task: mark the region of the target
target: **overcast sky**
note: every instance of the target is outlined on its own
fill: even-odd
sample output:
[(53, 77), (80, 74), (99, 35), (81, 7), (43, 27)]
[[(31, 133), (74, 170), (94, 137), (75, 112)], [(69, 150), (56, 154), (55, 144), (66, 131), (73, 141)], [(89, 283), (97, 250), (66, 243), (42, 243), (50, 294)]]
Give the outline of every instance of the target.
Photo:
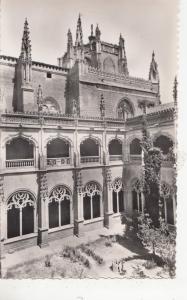
[(61, 56), (66, 51), (67, 35), (68, 27), (72, 30), (73, 40), (75, 40), (76, 25), (79, 12), (81, 13), (82, 18), (83, 36), (84, 42), (88, 42), (88, 36), (90, 33), (90, 26), (93, 22), (94, 26), (98, 23), (101, 31), (101, 39), (107, 42), (118, 43), (120, 32), (125, 39), (128, 64), (130, 75), (147, 79), (148, 75), (152, 52), (154, 50), (156, 55), (155, 58), (158, 64), (160, 77), (161, 99), (163, 103), (172, 101), (172, 95), (173, 81), (177, 71), (177, 8), (178, 0), (88, 0), (2, 0), (1, 11), (1, 54), (18, 57), (20, 53), (21, 41), (25, 16), (28, 20), (31, 34), (32, 50), (32, 59), (38, 61), (53, 64), (57, 64), (57, 57)]

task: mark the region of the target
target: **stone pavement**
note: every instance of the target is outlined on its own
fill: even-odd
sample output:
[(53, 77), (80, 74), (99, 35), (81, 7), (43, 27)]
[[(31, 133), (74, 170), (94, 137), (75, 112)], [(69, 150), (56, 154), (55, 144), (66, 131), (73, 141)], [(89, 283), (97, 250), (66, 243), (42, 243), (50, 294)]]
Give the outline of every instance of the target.
[(5, 253), (5, 257), (2, 261), (2, 269), (3, 273), (5, 273), (7, 269), (23, 263), (28, 261), (37, 259), (47, 256), (45, 255), (50, 255), (60, 251), (65, 246), (77, 246), (82, 243), (86, 243), (91, 242), (98, 239), (102, 236), (107, 236), (117, 234), (123, 234), (125, 227), (125, 225), (117, 224), (111, 229), (104, 228), (92, 231), (86, 232), (85, 232), (84, 236), (80, 237), (72, 236), (50, 242), (48, 246), (44, 248), (40, 248), (39, 246), (35, 246), (10, 253)]

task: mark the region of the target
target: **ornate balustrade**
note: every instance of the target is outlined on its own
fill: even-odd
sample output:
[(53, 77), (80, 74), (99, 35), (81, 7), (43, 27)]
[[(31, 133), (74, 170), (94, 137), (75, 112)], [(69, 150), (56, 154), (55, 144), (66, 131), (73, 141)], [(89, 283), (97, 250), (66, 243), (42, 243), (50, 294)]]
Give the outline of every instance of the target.
[(69, 157), (63, 157), (59, 158), (47, 158), (47, 166), (51, 166), (51, 167), (55, 166), (70, 165), (71, 163), (71, 158)]
[(109, 158), (110, 161), (117, 161), (122, 160), (122, 155), (110, 155)]
[(135, 161), (141, 160), (141, 155), (134, 154), (130, 154), (130, 160)]
[(29, 167), (33, 167), (34, 165), (34, 159), (16, 159), (12, 160), (6, 160), (6, 168), (16, 168)]
[(100, 161), (100, 157), (98, 156), (83, 156), (80, 158), (82, 164), (83, 163), (99, 163)]

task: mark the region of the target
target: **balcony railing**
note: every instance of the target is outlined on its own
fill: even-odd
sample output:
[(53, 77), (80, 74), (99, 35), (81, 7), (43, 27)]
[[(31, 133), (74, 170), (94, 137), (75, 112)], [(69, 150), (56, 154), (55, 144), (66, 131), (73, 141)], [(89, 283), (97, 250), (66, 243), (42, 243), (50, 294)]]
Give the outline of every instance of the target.
[(100, 162), (100, 157), (98, 156), (83, 156), (80, 158), (82, 164), (83, 163), (96, 163)]
[(6, 168), (14, 168), (29, 167), (33, 167), (34, 165), (34, 159), (16, 159), (12, 160), (6, 160)]
[(141, 154), (137, 155), (138, 154), (130, 154), (130, 160), (132, 160), (136, 161), (141, 160)]
[(71, 163), (71, 158), (69, 157), (62, 157), (60, 158), (47, 158), (47, 166), (57, 166), (66, 165), (70, 165)]
[(110, 155), (109, 158), (110, 161), (117, 161), (122, 160), (122, 155)]

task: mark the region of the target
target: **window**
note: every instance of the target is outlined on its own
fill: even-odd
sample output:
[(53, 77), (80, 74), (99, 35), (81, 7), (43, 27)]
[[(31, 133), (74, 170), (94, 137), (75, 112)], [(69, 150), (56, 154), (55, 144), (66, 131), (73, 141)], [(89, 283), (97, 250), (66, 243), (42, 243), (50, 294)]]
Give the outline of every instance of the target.
[(34, 214), (35, 203), (33, 195), (30, 192), (26, 191), (19, 191), (15, 193), (9, 198), (7, 205), (7, 228), (8, 238), (11, 238), (24, 235), (29, 234), (34, 232), (34, 224), (35, 212)]
[(132, 205), (133, 211), (143, 212), (144, 208), (143, 198), (142, 195), (141, 188), (141, 184), (139, 180), (136, 180), (133, 185), (132, 188)]
[(88, 220), (100, 217), (101, 215), (101, 190), (97, 183), (93, 182), (90, 182), (85, 186), (83, 196), (83, 210), (84, 220)]
[(58, 138), (51, 140), (47, 145), (47, 165), (49, 166), (53, 166), (60, 165), (58, 166), (64, 165), (68, 165), (71, 163), (70, 150), (70, 143), (65, 140)]
[(48, 78), (52, 78), (52, 74), (49, 72), (47, 72), (46, 77)]
[(117, 111), (117, 117), (120, 119), (126, 120), (128, 118), (132, 117), (134, 114), (132, 106), (128, 100), (123, 100), (118, 104)]
[(80, 145), (80, 149), (81, 163), (94, 162), (99, 162), (99, 144), (95, 140), (91, 138), (86, 138)]
[(22, 138), (22, 137), (18, 137), (9, 141), (6, 145), (6, 160), (25, 159), (31, 159), (34, 157), (33, 150), (33, 143), (32, 143), (28, 140)]
[(122, 155), (122, 143), (121, 141), (117, 139), (114, 139), (110, 141), (109, 146), (109, 155)]
[(141, 151), (142, 151), (140, 143), (140, 140), (137, 138), (135, 138), (135, 140), (134, 138), (130, 144), (130, 154), (133, 155), (141, 155)]
[(112, 189), (113, 189), (112, 193), (113, 207), (113, 212), (115, 213), (119, 213), (124, 211), (124, 200), (123, 195), (122, 182), (121, 178), (116, 178), (118, 179), (115, 179), (112, 185)]
[(72, 203), (72, 199), (71, 192), (64, 186), (56, 186), (52, 191), (49, 197), (49, 229), (59, 227), (66, 225), (71, 224), (71, 217)]
[(162, 135), (158, 137), (157, 137), (155, 141), (154, 142), (154, 146), (160, 148), (165, 156), (166, 155), (167, 155), (172, 147), (173, 147), (173, 143), (172, 140), (167, 137), (167, 136)]
[(115, 65), (111, 57), (110, 58), (109, 56), (105, 58), (103, 64), (103, 68), (104, 72), (111, 73), (115, 73)]

